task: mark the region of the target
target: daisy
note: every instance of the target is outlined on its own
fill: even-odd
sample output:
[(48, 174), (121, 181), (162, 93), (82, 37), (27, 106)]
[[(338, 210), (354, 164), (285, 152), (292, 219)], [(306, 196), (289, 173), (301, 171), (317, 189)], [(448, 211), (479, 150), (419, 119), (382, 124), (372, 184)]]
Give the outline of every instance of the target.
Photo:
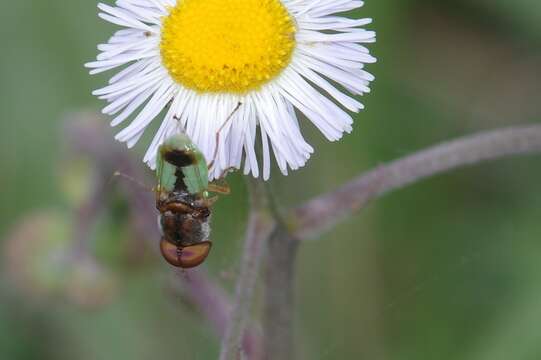
[[(100, 18), (122, 27), (104, 44), (98, 46), (100, 53), (95, 61), (86, 64), (92, 74), (120, 68), (105, 87), (92, 93), (109, 103), (102, 111), (113, 117), (112, 126), (118, 126), (132, 119), (116, 136), (117, 140), (124, 142), (131, 148), (138, 142), (148, 125), (158, 116), (163, 120), (143, 160), (151, 167), (155, 168), (157, 149), (166, 138), (178, 132), (185, 132), (199, 148), (210, 163), (216, 150), (216, 161), (209, 173), (211, 179), (218, 177), (227, 167), (244, 168), (244, 173), (259, 177), (260, 169), (255, 149), (256, 143), (262, 146), (262, 175), (265, 180), (270, 177), (271, 151), (282, 173), (302, 167), (314, 151), (300, 132), (299, 118), (309, 120), (332, 142), (353, 130), (351, 113), (359, 112), (364, 107), (354, 96), (370, 92), (369, 83), (375, 78), (364, 70), (364, 65), (376, 61), (362, 44), (375, 42), (375, 33), (361, 28), (371, 23), (371, 19), (353, 19), (336, 14), (358, 9), (364, 1), (347, 0), (117, 0), (114, 6), (99, 3)], [(240, 104), (238, 111), (232, 112)]]

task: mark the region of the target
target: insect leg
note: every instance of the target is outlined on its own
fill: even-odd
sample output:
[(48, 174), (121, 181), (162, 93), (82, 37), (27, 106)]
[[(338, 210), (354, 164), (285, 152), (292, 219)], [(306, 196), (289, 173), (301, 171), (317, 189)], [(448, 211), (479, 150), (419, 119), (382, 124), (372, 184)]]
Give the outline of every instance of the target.
[(220, 176), (216, 179), (217, 181), (225, 179), (226, 175), (230, 172), (236, 171), (237, 169), (238, 168), (232, 166), (230, 167), (229, 167), (222, 172)]
[(214, 193), (225, 195), (229, 195), (231, 191), (229, 185), (224, 181), (219, 183), (213, 182), (215, 183), (209, 183), (208, 187), (208, 191)]
[(213, 197), (209, 197), (204, 200), (204, 205), (208, 208), (212, 207), (219, 199), (219, 197), (217, 196), (211, 196)]
[(238, 111), (242, 104), (240, 101), (232, 112), (227, 118), (216, 133), (216, 137), (215, 142), (216, 143), (214, 151), (212, 160), (208, 165), (208, 169), (210, 170), (214, 166), (218, 153), (220, 141), (220, 132), (224, 129), (226, 124), (230, 121), (234, 114)]

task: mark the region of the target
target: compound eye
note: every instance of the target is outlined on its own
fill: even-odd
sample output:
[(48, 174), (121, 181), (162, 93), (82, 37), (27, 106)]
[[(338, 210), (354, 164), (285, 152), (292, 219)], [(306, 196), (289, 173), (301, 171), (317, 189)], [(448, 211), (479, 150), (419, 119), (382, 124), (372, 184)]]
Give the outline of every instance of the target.
[(184, 247), (173, 244), (163, 239), (162, 238), (160, 245), (160, 249), (163, 256), (168, 263), (176, 267), (185, 268), (192, 268), (197, 266), (204, 262), (210, 252), (212, 244), (210, 241), (206, 241)]

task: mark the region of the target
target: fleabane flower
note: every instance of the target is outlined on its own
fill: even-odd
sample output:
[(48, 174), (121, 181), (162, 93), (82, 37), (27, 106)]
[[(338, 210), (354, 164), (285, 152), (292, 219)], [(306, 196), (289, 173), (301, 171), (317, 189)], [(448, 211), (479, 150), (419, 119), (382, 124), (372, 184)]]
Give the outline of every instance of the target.
[[(309, 119), (331, 142), (340, 139), (344, 133), (352, 130), (352, 113), (360, 111), (364, 107), (354, 96), (370, 92), (369, 83), (375, 78), (364, 70), (364, 65), (376, 61), (363, 44), (375, 42), (375, 33), (361, 28), (370, 23), (372, 19), (354, 19), (337, 15), (361, 7), (364, 2), (353, 0), (117, 0), (114, 6), (99, 3), (100, 17), (123, 28), (115, 33), (106, 44), (98, 45), (100, 52), (96, 61), (86, 64), (92, 74), (122, 68), (110, 80), (107, 86), (93, 93), (109, 103), (102, 111), (113, 117), (112, 126), (118, 126), (132, 119), (115, 137), (133, 148), (150, 123), (158, 116), (163, 120), (144, 158), (150, 168), (155, 168), (157, 149), (166, 138), (178, 132), (185, 132), (201, 150), (209, 162), (215, 157), (215, 164), (209, 171), (210, 179), (218, 177), (228, 168), (244, 168), (245, 173), (269, 178), (272, 153), (282, 173), (302, 167), (314, 151), (301, 135), (299, 120)], [(256, 155), (256, 144), (262, 147), (262, 169)]]

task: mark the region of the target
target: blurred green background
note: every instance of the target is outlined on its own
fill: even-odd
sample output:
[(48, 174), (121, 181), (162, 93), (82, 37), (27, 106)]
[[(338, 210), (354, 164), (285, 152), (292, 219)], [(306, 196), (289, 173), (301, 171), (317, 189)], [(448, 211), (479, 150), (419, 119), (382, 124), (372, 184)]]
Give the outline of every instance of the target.
[[(539, 156), (500, 161), (439, 176), (387, 196), (322, 238), (301, 247), (298, 265), (295, 317), (298, 359), (453, 359), (478, 360), (541, 359), (541, 172)], [(0, 235), (1, 243), (0, 304), (0, 359), (215, 359), (220, 343), (204, 318), (166, 291), (169, 268), (148, 248), (139, 251), (142, 243), (133, 240), (133, 231), (121, 219), (127, 208), (122, 199), (113, 199), (93, 234), (99, 238), (99, 253), (106, 267), (104, 301), (87, 306), (29, 284), (26, 276), (16, 276), (28, 270), (25, 255), (39, 256), (47, 251), (31, 242), (41, 237), (66, 238), (77, 199), (67, 188), (75, 168), (62, 134), (68, 114), (82, 109), (96, 111), (103, 105), (89, 93), (106, 82), (107, 75), (90, 77), (82, 64), (96, 57), (96, 44), (105, 41), (114, 28), (98, 19), (95, 0), (22, 0), (0, 2), (2, 45), (0, 60)], [(317, 151), (307, 167), (284, 178), (274, 169), (271, 184), (282, 207), (293, 205), (321, 192), (331, 190), (363, 170), (444, 140), (486, 129), (541, 121), (541, 3), (531, 0), (372, 0), (356, 15), (374, 18), (379, 42), (370, 48), (380, 61), (368, 69), (377, 76), (371, 94), (363, 99), (368, 109), (358, 116), (354, 132), (339, 143), (328, 143), (308, 125), (305, 132)], [(215, 279), (229, 290), (234, 284), (247, 211), (245, 189), (240, 175), (229, 176), (234, 193), (217, 204), (213, 222), (215, 248), (207, 263)], [(23, 221), (27, 223), (30, 238), (15, 234)], [(13, 241), (29, 245), (15, 253)], [(80, 188), (86, 183), (81, 175), (75, 180)], [(36, 220), (35, 212), (50, 214)], [(142, 141), (136, 151), (145, 150)]]

